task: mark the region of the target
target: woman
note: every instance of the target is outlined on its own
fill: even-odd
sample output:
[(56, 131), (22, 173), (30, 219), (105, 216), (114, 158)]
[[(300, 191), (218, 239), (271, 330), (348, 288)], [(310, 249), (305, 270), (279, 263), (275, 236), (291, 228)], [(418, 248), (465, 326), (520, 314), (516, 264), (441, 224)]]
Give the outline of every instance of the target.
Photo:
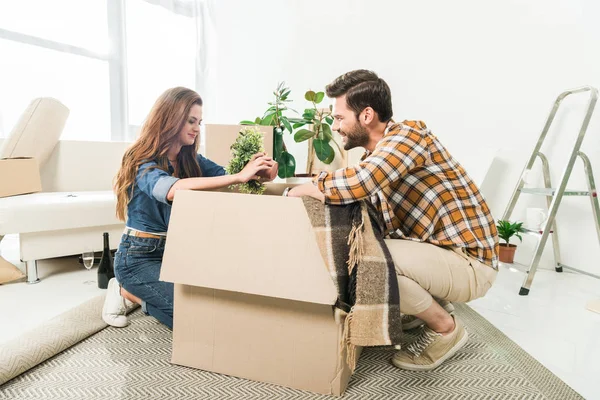
[(140, 304), (145, 312), (172, 329), (173, 319), (173, 283), (159, 281), (160, 271), (173, 198), (177, 190), (185, 189), (208, 190), (221, 188), (259, 178), (257, 174), (262, 174), (274, 167), (274, 161), (263, 153), (256, 154), (240, 173), (228, 176), (223, 168), (198, 153), (200, 125), (202, 121), (202, 100), (196, 92), (180, 86), (166, 91), (156, 101), (141, 130), (140, 136), (126, 152), (123, 158), (121, 167), (115, 179), (114, 189), (117, 197), (116, 217), (126, 222), (126, 228), (115, 256), (115, 277), (109, 283), (102, 315), (105, 322), (113, 326), (122, 327), (127, 325), (126, 308), (133, 305), (129, 302)]

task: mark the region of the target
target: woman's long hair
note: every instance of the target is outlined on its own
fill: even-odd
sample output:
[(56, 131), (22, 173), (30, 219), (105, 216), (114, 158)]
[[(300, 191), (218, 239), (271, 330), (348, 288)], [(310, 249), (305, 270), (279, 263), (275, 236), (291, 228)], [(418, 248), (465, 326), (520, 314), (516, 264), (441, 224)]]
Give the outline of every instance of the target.
[[(190, 110), (194, 104), (202, 107), (202, 99), (195, 91), (182, 87), (178, 87), (166, 90), (156, 101), (142, 127), (138, 139), (128, 148), (123, 157), (121, 166), (114, 180), (114, 191), (117, 198), (116, 217), (125, 222), (128, 204), (133, 195), (134, 183), (140, 165), (149, 161), (157, 161), (157, 167), (168, 172), (168, 150), (178, 140), (178, 135), (188, 121)], [(196, 157), (199, 145), (199, 134), (195, 140), (193, 145), (183, 146), (177, 157), (178, 177), (184, 178), (201, 176), (201, 171)]]

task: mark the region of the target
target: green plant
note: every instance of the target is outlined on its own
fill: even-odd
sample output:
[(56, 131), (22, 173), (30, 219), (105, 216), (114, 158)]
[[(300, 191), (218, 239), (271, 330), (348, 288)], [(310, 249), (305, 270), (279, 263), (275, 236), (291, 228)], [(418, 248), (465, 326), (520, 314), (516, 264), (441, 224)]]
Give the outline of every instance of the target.
[[(240, 172), (251, 159), (253, 155), (260, 152), (264, 152), (263, 137), (262, 133), (256, 128), (252, 127), (246, 127), (241, 130), (236, 140), (231, 146), (232, 157), (226, 169), (228, 174), (235, 174)], [(251, 180), (247, 182), (237, 185), (241, 193), (256, 194), (262, 194), (266, 188), (258, 180)]]
[(288, 152), (283, 139), (283, 134), (286, 130), (291, 133), (293, 132), (292, 124), (301, 121), (300, 119), (295, 119), (285, 116), (284, 112), (288, 110), (294, 111), (287, 106), (287, 103), (292, 102), (288, 98), (291, 91), (288, 87), (286, 87), (284, 82), (280, 82), (273, 93), (275, 97), (275, 101), (269, 102), (269, 106), (262, 117), (257, 117), (254, 121), (246, 120), (239, 122), (243, 125), (253, 125), (274, 126), (274, 142), (273, 157), (279, 164), (278, 176), (281, 178), (293, 177), (295, 175), (296, 161), (292, 154)]
[(522, 242), (522, 238), (520, 234), (526, 230), (522, 227), (523, 223), (519, 222), (512, 223), (508, 221), (504, 220), (498, 220), (497, 227), (499, 237), (505, 241), (508, 246), (511, 236), (515, 236), (521, 240)]
[(299, 143), (311, 139), (312, 151), (310, 151), (307, 166), (307, 172), (311, 172), (314, 161), (315, 154), (319, 160), (326, 164), (330, 164), (335, 159), (335, 151), (329, 142), (333, 142), (341, 153), (338, 143), (333, 138), (331, 126), (333, 123), (332, 110), (331, 106), (328, 108), (318, 108), (318, 104), (322, 102), (324, 98), (324, 92), (315, 92), (310, 90), (305, 93), (305, 100), (312, 102), (312, 108), (305, 109), (300, 121), (294, 123), (293, 128), (296, 129), (308, 125), (311, 129), (304, 128), (297, 130), (294, 136), (294, 140)]

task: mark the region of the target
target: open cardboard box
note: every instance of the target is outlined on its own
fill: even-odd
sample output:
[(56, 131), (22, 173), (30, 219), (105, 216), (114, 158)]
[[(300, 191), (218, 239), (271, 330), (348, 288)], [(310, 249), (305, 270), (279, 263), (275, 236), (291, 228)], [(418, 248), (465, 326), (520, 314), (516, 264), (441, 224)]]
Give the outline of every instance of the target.
[(178, 191), (174, 200), (160, 279), (175, 283), (172, 363), (249, 379), (325, 394), (342, 395), (351, 376), (344, 348), (340, 346), (343, 330), (343, 318), (336, 318), (333, 306), (337, 297), (337, 292), (319, 251), (302, 199), (282, 197), (283, 189), (290, 184), (269, 183), (264, 196), (224, 192)]

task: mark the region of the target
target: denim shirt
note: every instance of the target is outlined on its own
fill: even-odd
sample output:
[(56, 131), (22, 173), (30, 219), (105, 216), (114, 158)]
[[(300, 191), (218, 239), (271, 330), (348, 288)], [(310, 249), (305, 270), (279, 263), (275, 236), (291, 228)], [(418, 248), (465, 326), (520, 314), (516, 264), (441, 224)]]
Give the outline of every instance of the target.
[[(138, 170), (134, 185), (133, 195), (128, 204), (127, 215), (127, 227), (146, 232), (155, 233), (162, 233), (167, 232), (171, 211), (171, 203), (166, 198), (168, 193), (173, 185), (179, 178), (172, 176), (174, 172), (174, 168), (169, 164), (169, 173), (158, 168), (154, 168), (146, 171), (149, 167), (158, 165), (154, 160), (141, 165)], [(225, 168), (198, 154), (197, 159), (204, 178), (226, 175)]]

